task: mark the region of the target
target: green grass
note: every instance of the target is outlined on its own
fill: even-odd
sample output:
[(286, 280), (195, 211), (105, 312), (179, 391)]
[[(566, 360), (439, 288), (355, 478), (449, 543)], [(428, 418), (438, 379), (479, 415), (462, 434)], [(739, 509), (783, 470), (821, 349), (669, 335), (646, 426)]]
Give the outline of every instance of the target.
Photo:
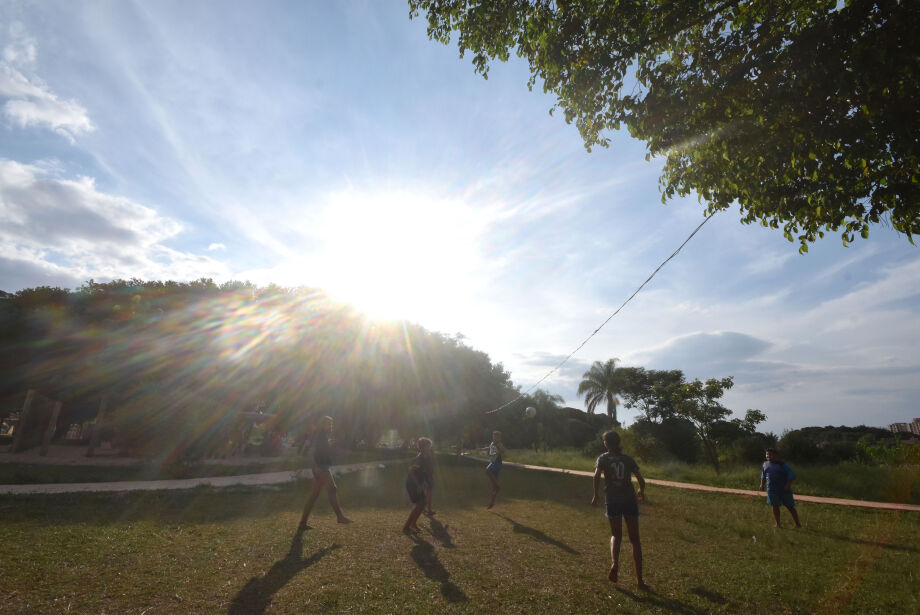
[(920, 562), (920, 514), (801, 504), (802, 530), (772, 529), (769, 511), (760, 499), (650, 486), (640, 521), (647, 578), (655, 591), (638, 593), (630, 581), (632, 566), (629, 543), (624, 544), (620, 589), (607, 582), (609, 528), (601, 509), (590, 508), (590, 478), (506, 468), (501, 475), (502, 491), (494, 512), (484, 510), (489, 490), (480, 464), (439, 456), (434, 519), (421, 519), (422, 533), (416, 538), (399, 532), (409, 510), (403, 487), (405, 464), (369, 469), (338, 477), (340, 500), (354, 524), (338, 526), (325, 500), (318, 503), (311, 531), (291, 542), (309, 482), (271, 488), (11, 497), (0, 499), (0, 612), (7, 613), (395, 613), (813, 613), (915, 613), (920, 611), (920, 597), (915, 590)]
[[(271, 461), (260, 461), (256, 458), (240, 458), (238, 462), (217, 464), (205, 462), (164, 464), (153, 461), (141, 461), (122, 466), (62, 465), (17, 463), (6, 462), (0, 463), (0, 484), (33, 484), (124, 481), (174, 479), (251, 474), (308, 468), (311, 462), (305, 457), (290, 457)], [(413, 455), (404, 451), (370, 450), (366, 451), (350, 451), (343, 453), (336, 463), (347, 464), (383, 459), (406, 458)]]
[[(794, 485), (795, 492), (809, 495), (878, 501), (920, 504), (920, 468), (915, 466), (897, 468), (874, 466), (846, 462), (835, 465), (793, 466), (797, 476)], [(639, 461), (642, 472), (646, 478), (651, 478), (742, 489), (758, 490), (760, 479), (759, 465), (723, 467), (719, 475), (708, 465), (680, 463), (649, 464)], [(506, 456), (507, 460), (526, 464), (589, 471), (593, 470), (594, 459), (586, 457), (578, 450), (557, 450), (538, 452), (526, 449), (513, 449)]]

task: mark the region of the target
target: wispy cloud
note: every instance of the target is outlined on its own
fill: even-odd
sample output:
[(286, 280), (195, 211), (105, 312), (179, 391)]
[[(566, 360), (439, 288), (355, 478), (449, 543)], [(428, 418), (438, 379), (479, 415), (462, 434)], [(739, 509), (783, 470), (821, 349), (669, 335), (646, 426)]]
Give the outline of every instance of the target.
[(25, 34), (21, 25), (13, 22), (6, 30), (10, 41), (3, 48), (0, 64), (0, 98), (6, 99), (3, 105), (3, 115), (14, 124), (23, 127), (35, 126), (47, 128), (73, 142), (77, 136), (92, 131), (94, 127), (85, 108), (78, 101), (61, 99), (33, 71), (37, 54), (37, 46), (34, 40)]
[(225, 247), (227, 246), (222, 243), (212, 243), (208, 246), (207, 250), (210, 251), (224, 251), (228, 248)]

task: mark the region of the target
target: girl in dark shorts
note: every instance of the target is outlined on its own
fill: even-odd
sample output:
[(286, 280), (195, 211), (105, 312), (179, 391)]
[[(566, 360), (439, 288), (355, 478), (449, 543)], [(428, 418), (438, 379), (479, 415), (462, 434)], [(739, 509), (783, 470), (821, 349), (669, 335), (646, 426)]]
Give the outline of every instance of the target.
[[(597, 507), (600, 479), (603, 474), (606, 487), (606, 515), (610, 523), (611, 533), (610, 547), (612, 564), (608, 576), (609, 581), (616, 583), (618, 579), (620, 546), (622, 541), (622, 521), (625, 517), (628, 534), (632, 546), (637, 586), (641, 589), (649, 589), (643, 579), (642, 566), (642, 555), (638, 524), (638, 500), (644, 500), (645, 482), (634, 459), (621, 451), (619, 434), (613, 431), (609, 431), (604, 434), (603, 439), (607, 451), (598, 457), (595, 465), (594, 484), (594, 494), (591, 505)], [(639, 486), (638, 495), (634, 490), (631, 477), (634, 473)]]
[(433, 458), (432, 441), (425, 437), (419, 437), (416, 442), (416, 446), (418, 453), (411, 464), (405, 485), (410, 499), (414, 506), (403, 528), (403, 532), (418, 531), (417, 521), (427, 503), (431, 487), (433, 474)]
[(489, 446), (483, 450), (488, 450), (490, 461), (485, 470), (492, 486), (490, 502), (486, 509), (491, 509), (495, 504), (496, 498), (500, 488), (498, 482), (498, 476), (502, 468), (503, 462), (503, 456), (506, 450), (502, 442), (502, 435), (500, 431), (493, 431), (492, 436), (493, 439)]
[(312, 447), (313, 455), (313, 466), (312, 471), (313, 477), (311, 494), (309, 496), (298, 527), (298, 533), (311, 528), (307, 523), (312, 508), (323, 489), (327, 491), (328, 500), (337, 517), (338, 523), (343, 524), (352, 522), (343, 514), (338, 501), (336, 484), (330, 470), (332, 464), (331, 453), (331, 441), (333, 426), (333, 419), (327, 415), (321, 419), (314, 437)]

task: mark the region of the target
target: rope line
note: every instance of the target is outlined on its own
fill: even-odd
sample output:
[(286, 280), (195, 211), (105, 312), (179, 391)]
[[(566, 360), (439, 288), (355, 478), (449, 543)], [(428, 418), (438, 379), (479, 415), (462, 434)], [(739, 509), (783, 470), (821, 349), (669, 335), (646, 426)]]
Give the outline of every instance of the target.
[(713, 216), (713, 212), (707, 216), (669, 257), (662, 262), (640, 286), (576, 348), (554, 367), (535, 383), (514, 399), (492, 410), (484, 412), (486, 414), (492, 414), (509, 406), (522, 399), (559, 369), (580, 350), (652, 280), (659, 271), (682, 250), (682, 249)]

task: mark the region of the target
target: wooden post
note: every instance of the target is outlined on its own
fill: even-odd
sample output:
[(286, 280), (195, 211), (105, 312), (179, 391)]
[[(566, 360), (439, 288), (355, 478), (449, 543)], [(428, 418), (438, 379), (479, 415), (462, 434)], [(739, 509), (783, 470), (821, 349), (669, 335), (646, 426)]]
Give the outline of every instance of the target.
[(107, 396), (103, 395), (100, 402), (100, 408), (94, 425), (93, 426), (93, 431), (91, 435), (89, 447), (86, 454), (87, 457), (93, 457), (96, 447), (99, 446), (102, 434), (103, 425), (106, 417), (107, 401)]
[(35, 390), (30, 388), (27, 392), (14, 437), (10, 450), (13, 453), (19, 452), (20, 445), (21, 445), (24, 432), (24, 428), (30, 414), (32, 403), (34, 398)]
[(40, 451), (41, 456), (46, 456), (48, 451), (49, 446), (57, 427), (57, 423), (62, 407), (62, 402), (56, 402), (51, 416), (42, 440), (41, 453)]

